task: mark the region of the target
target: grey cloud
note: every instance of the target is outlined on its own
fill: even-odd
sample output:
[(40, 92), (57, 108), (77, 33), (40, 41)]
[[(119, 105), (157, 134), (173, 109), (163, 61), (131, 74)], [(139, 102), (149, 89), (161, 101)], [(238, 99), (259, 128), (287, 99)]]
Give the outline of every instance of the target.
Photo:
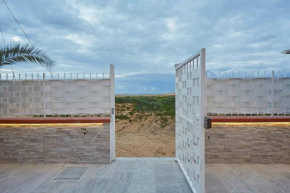
[[(108, 72), (109, 68), (108, 64), (113, 63), (116, 67), (117, 82), (116, 87), (119, 93), (130, 92), (174, 92), (174, 64), (181, 62), (202, 47), (207, 48), (207, 67), (209, 74), (215, 74), (219, 71), (256, 71), (287, 70), (290, 61), (289, 56), (279, 53), (283, 50), (290, 47), (289, 31), (290, 27), (290, 4), (288, 0), (263, 1), (259, 0), (229, 1), (225, 0), (209, 1), (197, 1), (193, 3), (191, 0), (179, 1), (157, 1), (153, 0), (135, 1), (123, 0), (102, 1), (88, 0), (84, 1), (70, 0), (57, 1), (53, 0), (27, 0), (21, 1), (11, 0), (6, 1), (35, 45), (41, 48), (59, 64), (53, 68), (53, 72)], [(16, 37), (25, 43), (25, 38), (2, 2), (0, 2), (0, 25), (7, 40), (14, 41)], [(26, 65), (20, 65), (14, 68), (18, 72), (30, 72)], [(36, 66), (35, 71), (41, 72), (46, 69)], [(122, 76), (131, 72), (132, 76)]]

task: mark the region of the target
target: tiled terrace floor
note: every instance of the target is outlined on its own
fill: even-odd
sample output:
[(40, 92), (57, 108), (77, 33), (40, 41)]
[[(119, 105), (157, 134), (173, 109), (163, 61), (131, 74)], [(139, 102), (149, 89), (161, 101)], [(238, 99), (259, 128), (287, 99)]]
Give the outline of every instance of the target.
[(237, 164), (230, 164), (226, 165), (206, 165), (206, 192), (209, 193), (290, 193), (290, 165), (276, 164)]
[[(120, 159), (110, 165), (106, 164), (94, 165), (86, 164), (82, 165), (62, 164), (0, 164), (0, 193), (101, 193), (120, 193), (124, 192), (135, 193), (141, 192), (144, 193), (173, 193), (171, 192), (184, 193), (191, 192), (189, 187), (179, 167), (175, 161), (168, 159)], [(206, 189), (207, 193), (266, 193), (290, 193), (290, 165), (206, 165)], [(55, 181), (54, 178), (64, 170), (67, 166), (85, 166), (89, 168), (79, 181), (70, 182), (66, 181)]]
[[(169, 193), (173, 192), (184, 193), (191, 193), (190, 189), (177, 163), (172, 159), (142, 159), (134, 160), (128, 159), (122, 160), (122, 159), (110, 164), (91, 165), (89, 164), (78, 165), (68, 164), (0, 164), (0, 193), (136, 193), (140, 192), (145, 193)], [(54, 178), (62, 172), (67, 166), (84, 166), (89, 167), (83, 176), (79, 181), (70, 182), (66, 181), (55, 181)]]

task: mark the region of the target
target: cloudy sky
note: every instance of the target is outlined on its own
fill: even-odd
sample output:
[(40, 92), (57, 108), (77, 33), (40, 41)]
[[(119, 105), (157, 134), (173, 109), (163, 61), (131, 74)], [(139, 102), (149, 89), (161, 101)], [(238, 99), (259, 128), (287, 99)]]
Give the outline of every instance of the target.
[[(249, 72), (266, 71), (269, 75), (272, 70), (279, 71), (289, 70), (290, 60), (290, 55), (284, 55), (280, 52), (290, 47), (290, 0), (217, 0), (213, 1), (201, 0), (143, 0), (138, 1), (128, 0), (81, 0), (5, 0), (33, 43), (44, 51), (57, 63), (52, 69), (52, 73), (100, 73), (109, 71), (109, 64), (115, 64), (116, 76), (116, 93), (165, 93), (174, 92), (174, 64), (182, 62), (202, 47), (206, 48), (206, 62), (208, 74), (213, 77), (219, 71)], [(1, 0), (0, 5), (0, 25), (6, 42), (16, 42), (27, 43), (27, 40)], [(16, 73), (46, 72), (46, 69), (32, 64), (21, 64), (13, 67)], [(11, 67), (0, 68), (1, 73), (11, 73)]]

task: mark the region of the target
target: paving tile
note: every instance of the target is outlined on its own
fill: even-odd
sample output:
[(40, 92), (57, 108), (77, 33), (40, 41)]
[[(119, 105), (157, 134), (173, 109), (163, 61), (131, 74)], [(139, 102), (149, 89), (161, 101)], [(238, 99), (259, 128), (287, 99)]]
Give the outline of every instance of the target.
[(61, 187), (65, 185), (65, 182), (58, 181), (54, 181), (53, 180), (49, 181), (45, 183), (44, 183), (34, 190), (33, 193), (36, 192), (58, 192), (58, 191)]
[(182, 181), (184, 182), (179, 182), (178, 185), (181, 193), (192, 193), (192, 191), (190, 187), (187, 182), (188, 181)]
[(99, 178), (93, 178), (95, 179), (91, 179), (86, 183), (81, 192), (84, 193), (99, 193), (103, 192), (102, 193), (106, 191), (108, 187), (110, 179), (109, 181), (109, 179)]
[[(21, 182), (20, 182), (16, 184), (13, 185), (15, 186), (11, 186), (9, 189), (9, 193), (16, 193), (23, 192), (23, 190), (27, 191), (28, 192), (33, 190), (30, 184), (33, 183), (38, 183), (38, 179), (42, 177), (43, 174), (40, 172), (36, 172), (24, 178), (22, 178)], [(13, 178), (13, 180), (14, 184), (15, 182)]]
[(155, 176), (155, 183), (161, 185), (174, 185), (176, 184), (177, 186), (177, 181), (174, 176), (175, 175), (157, 175), (159, 176)]
[(154, 184), (148, 185), (150, 184), (138, 184), (132, 183), (131, 187), (130, 185), (129, 193), (156, 193), (155, 185)]
[(109, 164), (104, 164), (102, 165), (98, 165), (100, 166), (96, 167), (95, 171), (95, 175), (93, 176), (100, 178), (106, 178), (110, 179), (114, 176), (115, 170), (115, 168), (117, 167), (113, 166), (111, 168)]
[(153, 175), (142, 174), (134, 173), (133, 175), (132, 184), (154, 184), (155, 182), (155, 176)]
[(156, 193), (181, 193), (179, 187), (176, 185), (177, 186), (167, 185), (156, 185)]
[(187, 183), (187, 181), (185, 177), (184, 176), (182, 177), (176, 177), (176, 180), (178, 184), (181, 183)]
[(286, 178), (282, 177), (280, 178), (276, 178), (268, 180), (278, 188), (276, 189), (279, 189), (285, 192), (286, 193), (290, 193), (290, 180)]
[(217, 165), (214, 169), (216, 175), (222, 182), (226, 188), (227, 189), (231, 192), (246, 192), (253, 193), (255, 192), (254, 189), (247, 184), (244, 179), (239, 176), (232, 173), (231, 174), (230, 166), (224, 165)]
[(115, 172), (112, 179), (111, 178), (111, 183), (116, 183), (116, 182), (129, 185), (131, 184), (133, 177), (133, 172)]
[(125, 161), (122, 165), (121, 163), (117, 168), (116, 166), (116, 171), (121, 172), (134, 172), (136, 166), (136, 162), (134, 161), (130, 161), (126, 162)]
[(174, 176), (175, 174), (176, 178), (184, 178), (185, 180), (185, 177), (182, 171), (181, 170), (180, 168), (179, 171), (174, 171)]
[(242, 178), (247, 184), (253, 188), (255, 192), (260, 193), (260, 192), (263, 193), (265, 192), (270, 193), (283, 193), (283, 191), (278, 188), (268, 180), (268, 178), (261, 174), (264, 174), (256, 171), (258, 170), (252, 169), (255, 168), (253, 165), (230, 165), (232, 166), (228, 166), (228, 167), (231, 172), (232, 173)]
[(205, 189), (207, 193), (230, 193), (230, 192), (224, 185), (218, 177), (214, 174), (210, 173), (206, 173), (205, 180)]
[(54, 193), (81, 193), (82, 190), (85, 184), (81, 182), (66, 182), (65, 184), (60, 187), (59, 188), (57, 192)]
[(115, 182), (110, 182), (105, 193), (128, 193), (130, 190), (130, 185), (123, 183), (117, 182), (113, 183)]
[(290, 180), (290, 172), (279, 172), (281, 175)]

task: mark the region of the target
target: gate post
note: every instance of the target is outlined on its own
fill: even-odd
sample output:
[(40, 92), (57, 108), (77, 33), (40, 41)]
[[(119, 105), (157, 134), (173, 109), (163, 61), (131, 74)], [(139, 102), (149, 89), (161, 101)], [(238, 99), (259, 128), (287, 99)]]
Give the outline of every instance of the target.
[(110, 64), (110, 100), (111, 114), (110, 131), (110, 162), (116, 161), (115, 160), (116, 148), (115, 135), (115, 78), (114, 65), (112, 64)]

